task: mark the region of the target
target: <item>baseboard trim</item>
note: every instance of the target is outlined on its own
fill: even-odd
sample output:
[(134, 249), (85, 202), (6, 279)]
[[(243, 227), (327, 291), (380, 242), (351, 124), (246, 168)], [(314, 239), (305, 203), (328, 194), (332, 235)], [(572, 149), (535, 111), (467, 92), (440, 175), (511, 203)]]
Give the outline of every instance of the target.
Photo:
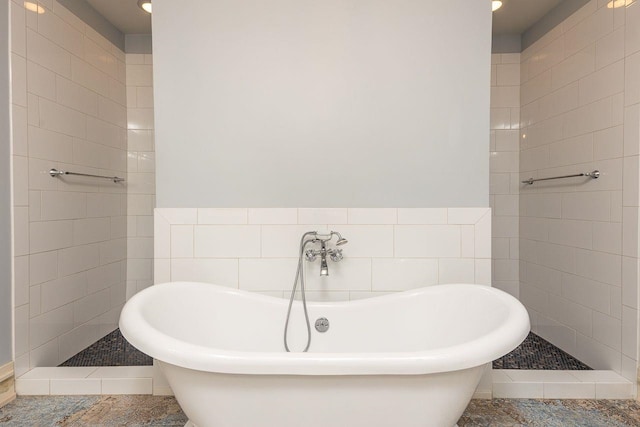
[(15, 389), (14, 370), (14, 366), (13, 362), (10, 362), (0, 367), (0, 408), (14, 400), (16, 397)]

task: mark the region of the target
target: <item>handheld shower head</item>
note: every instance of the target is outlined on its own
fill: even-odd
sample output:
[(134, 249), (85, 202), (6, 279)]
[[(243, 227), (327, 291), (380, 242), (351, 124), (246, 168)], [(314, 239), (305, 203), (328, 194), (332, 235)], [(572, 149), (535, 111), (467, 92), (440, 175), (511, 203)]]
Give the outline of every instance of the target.
[(342, 237), (340, 233), (338, 232), (332, 231), (331, 233), (336, 235), (338, 238), (337, 243), (336, 241), (336, 246), (340, 246), (345, 244), (348, 243), (348, 240)]

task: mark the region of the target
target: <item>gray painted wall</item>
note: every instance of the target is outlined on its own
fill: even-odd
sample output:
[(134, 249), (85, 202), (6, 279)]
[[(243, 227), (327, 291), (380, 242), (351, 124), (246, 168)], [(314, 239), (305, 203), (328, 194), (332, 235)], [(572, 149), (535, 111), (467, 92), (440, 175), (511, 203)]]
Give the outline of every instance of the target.
[(152, 54), (152, 38), (151, 34), (127, 34), (125, 37), (125, 52), (133, 54)]
[(492, 53), (520, 53), (541, 38), (556, 26), (589, 2), (589, 0), (564, 0), (521, 34), (493, 34), (492, 39)]
[(11, 158), (9, 78), (9, 2), (0, 0), (0, 52), (0, 365), (10, 362), (13, 356), (12, 331), (12, 277), (11, 273), (12, 263), (11, 236), (11, 186), (10, 163)]
[(590, 1), (588, 0), (564, 0), (523, 33), (522, 36), (522, 48), (523, 50), (530, 46), (571, 15)]
[(492, 36), (492, 53), (496, 54), (503, 53), (519, 53), (522, 51), (521, 36), (520, 34), (498, 34)]
[(104, 37), (119, 48), (124, 51), (125, 47), (125, 35), (98, 12), (85, 0), (57, 0), (65, 7)]
[(307, 2), (296, 0), (241, 0), (192, 0), (188, 9), (181, 2), (162, 0), (154, 2), (153, 26), (155, 115), (158, 207), (488, 207), (489, 191), (489, 151), (488, 147), (491, 13), (485, 2), (474, 0), (451, 0), (444, 2), (328, 0)]

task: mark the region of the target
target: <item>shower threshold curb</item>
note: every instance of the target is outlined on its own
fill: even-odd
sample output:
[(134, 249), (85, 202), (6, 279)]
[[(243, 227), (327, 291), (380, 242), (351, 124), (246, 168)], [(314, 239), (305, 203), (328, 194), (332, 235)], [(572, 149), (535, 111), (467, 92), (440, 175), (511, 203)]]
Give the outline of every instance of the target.
[[(162, 392), (165, 385), (163, 379), (158, 377), (154, 366), (119, 366), (117, 367), (39, 367), (31, 370), (17, 378), (15, 383), (17, 395), (148, 395), (155, 394), (162, 395), (167, 394)], [(157, 386), (161, 386), (159, 391)]]
[(608, 370), (529, 370), (496, 369), (492, 371), (492, 398), (531, 399), (633, 399), (636, 395), (636, 385), (615, 372)]
[[(135, 395), (172, 395), (171, 389), (155, 366), (133, 366), (129, 367), (67, 367), (35, 368), (17, 378), (15, 383), (17, 395), (112, 395), (116, 394)], [(582, 371), (558, 370), (501, 370), (492, 370), (492, 393), (477, 393), (474, 398), (551, 399), (633, 399), (636, 395), (636, 385), (613, 371), (602, 370)]]

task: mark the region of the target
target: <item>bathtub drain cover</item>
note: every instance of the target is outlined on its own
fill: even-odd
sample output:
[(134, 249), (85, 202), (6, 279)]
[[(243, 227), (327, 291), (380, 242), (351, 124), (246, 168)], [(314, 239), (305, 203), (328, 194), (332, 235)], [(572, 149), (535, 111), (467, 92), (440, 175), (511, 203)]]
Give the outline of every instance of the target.
[(317, 331), (322, 333), (326, 332), (329, 328), (329, 322), (327, 318), (322, 317), (317, 319), (315, 323), (315, 327)]

